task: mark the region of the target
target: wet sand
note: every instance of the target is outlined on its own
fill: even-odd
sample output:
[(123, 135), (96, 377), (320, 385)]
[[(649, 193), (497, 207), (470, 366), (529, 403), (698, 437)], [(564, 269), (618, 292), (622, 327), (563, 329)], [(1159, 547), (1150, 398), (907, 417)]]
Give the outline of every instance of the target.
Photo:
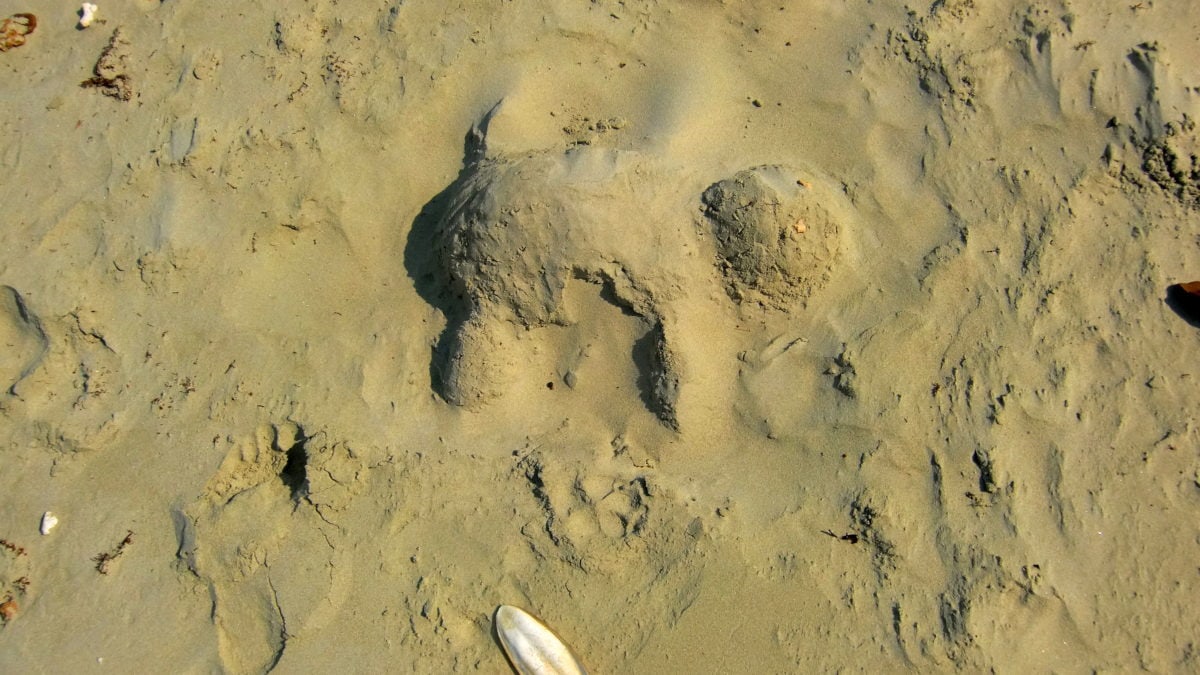
[[(1200, 446), (1189, 403), (1198, 395), (1200, 331), (1166, 296), (1169, 285), (1200, 279), (1197, 58), (1200, 10), (1166, 3), (627, 2), (554, 3), (310, 2), (279, 9), (243, 3), (134, 0), (100, 5), (97, 24), (78, 31), (70, 9), (39, 13), (36, 30), (0, 56), (0, 192), (6, 213), (0, 255), (0, 601), (12, 600), (0, 633), (0, 671), (509, 672), (491, 629), (498, 604), (523, 606), (548, 621), (594, 673), (887, 671), (1184, 671), (1197, 669)], [(60, 523), (39, 535), (45, 511)]]

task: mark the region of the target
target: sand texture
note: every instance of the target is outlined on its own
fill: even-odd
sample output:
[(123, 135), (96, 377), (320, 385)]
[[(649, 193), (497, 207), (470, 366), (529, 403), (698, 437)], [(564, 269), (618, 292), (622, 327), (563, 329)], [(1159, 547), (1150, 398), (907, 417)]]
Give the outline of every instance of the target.
[[(1181, 2), (591, 0), (587, 2), (356, 0), (283, 3), (123, 0), (100, 3), (96, 23), (80, 31), (73, 7), (4, 3), (0, 15), (37, 12), (37, 28), (0, 52), (0, 202), (0, 604), (0, 672), (510, 672), (491, 628), (499, 604), (527, 608), (556, 629), (593, 673), (1000, 672), (1197, 672), (1200, 663), (1200, 443), (1200, 323), (1166, 300), (1169, 285), (1200, 279), (1200, 4)], [(60, 520), (46, 536), (37, 531), (47, 510)]]

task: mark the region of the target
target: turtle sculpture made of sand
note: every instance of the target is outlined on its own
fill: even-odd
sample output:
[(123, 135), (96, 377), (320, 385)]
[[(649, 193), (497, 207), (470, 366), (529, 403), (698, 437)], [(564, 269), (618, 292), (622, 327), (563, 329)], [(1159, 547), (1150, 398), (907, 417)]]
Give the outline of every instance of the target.
[(495, 107), (468, 133), (463, 168), (455, 181), (422, 212), (429, 224), (440, 294), (454, 299), (453, 307), (443, 303), (449, 320), (431, 371), (436, 389), (450, 403), (474, 409), (503, 394), (513, 366), (496, 356), (501, 329), (530, 329), (569, 322), (563, 311), (563, 291), (572, 278), (599, 284), (627, 311), (642, 317), (651, 327), (652, 353), (643, 375), (648, 385), (646, 404), (663, 423), (678, 431), (677, 405), (686, 363), (677, 350), (679, 298), (695, 290), (696, 279), (712, 280), (715, 265), (731, 300), (771, 311), (796, 307), (826, 283), (838, 252), (839, 224), (813, 186), (814, 176), (777, 165), (752, 167), (711, 185), (699, 195), (685, 173), (646, 153), (588, 145), (519, 154), (489, 152), (486, 132)]

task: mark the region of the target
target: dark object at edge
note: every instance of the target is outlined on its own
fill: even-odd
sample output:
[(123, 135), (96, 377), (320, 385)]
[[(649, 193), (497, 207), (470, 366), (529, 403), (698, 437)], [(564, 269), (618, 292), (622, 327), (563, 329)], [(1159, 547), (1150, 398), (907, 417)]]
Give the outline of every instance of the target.
[(1173, 311), (1194, 327), (1200, 327), (1200, 280), (1187, 283), (1173, 284), (1167, 288), (1166, 303)]

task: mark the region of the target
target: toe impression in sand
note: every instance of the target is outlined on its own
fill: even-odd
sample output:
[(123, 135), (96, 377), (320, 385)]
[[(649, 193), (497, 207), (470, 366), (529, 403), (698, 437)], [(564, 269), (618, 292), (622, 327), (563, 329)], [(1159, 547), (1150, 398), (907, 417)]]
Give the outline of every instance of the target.
[(503, 604), (496, 609), (494, 623), (497, 636), (514, 670), (521, 675), (586, 675), (586, 671), (578, 659), (560, 638), (548, 627), (534, 616), (516, 607)]

